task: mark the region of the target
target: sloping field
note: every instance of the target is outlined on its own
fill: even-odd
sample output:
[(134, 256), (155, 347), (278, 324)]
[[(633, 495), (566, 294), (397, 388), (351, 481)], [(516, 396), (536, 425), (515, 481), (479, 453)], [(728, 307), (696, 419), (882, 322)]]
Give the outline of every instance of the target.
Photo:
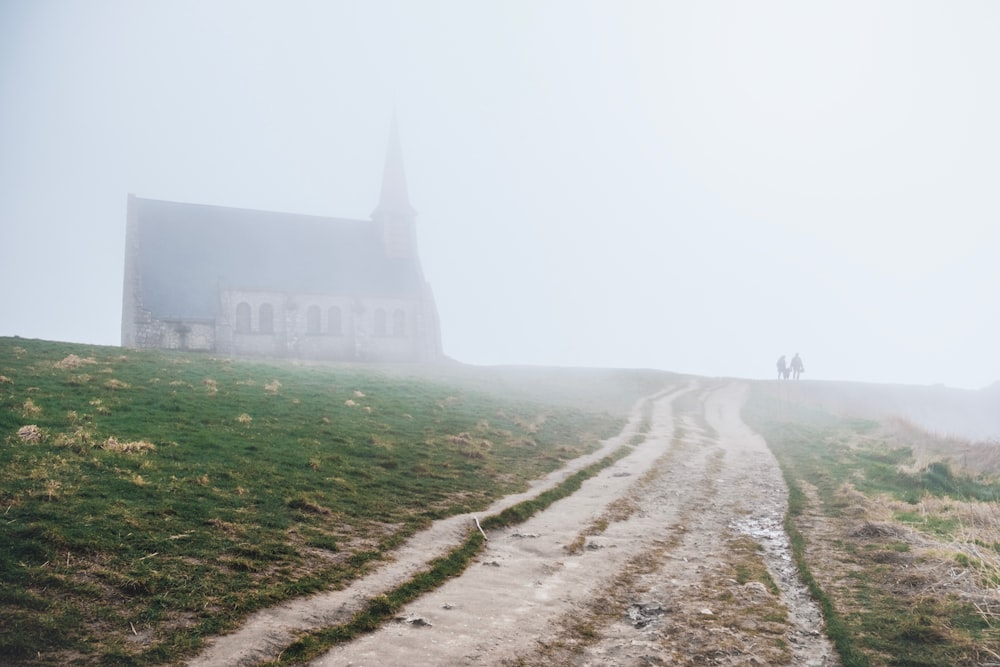
[(167, 354), (7, 338), (0, 343), (0, 659), (19, 664), (155, 664), (195, 652), (205, 637), (231, 630), (250, 613), (300, 595), (344, 585), (365, 572), (408, 537), (437, 519), (482, 509), (501, 496), (526, 489), (528, 482), (598, 447), (599, 441), (621, 429), (629, 406), (668, 378), (664, 373), (579, 371), (552, 374), (539, 369), (394, 368), (242, 362), (199, 355)]

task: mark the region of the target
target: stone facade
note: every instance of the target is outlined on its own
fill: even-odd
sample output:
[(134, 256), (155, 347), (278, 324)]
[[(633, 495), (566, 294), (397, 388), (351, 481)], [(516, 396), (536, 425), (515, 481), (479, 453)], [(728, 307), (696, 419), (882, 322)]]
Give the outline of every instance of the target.
[(425, 282), (416, 247), (415, 212), (409, 204), (396, 126), (392, 127), (380, 200), (370, 220), (346, 220), (140, 199), (130, 194), (128, 204), (122, 326), (123, 347), (205, 351), (236, 356), (257, 356), (325, 360), (383, 361), (437, 361), (443, 357), (436, 308), (430, 286)]

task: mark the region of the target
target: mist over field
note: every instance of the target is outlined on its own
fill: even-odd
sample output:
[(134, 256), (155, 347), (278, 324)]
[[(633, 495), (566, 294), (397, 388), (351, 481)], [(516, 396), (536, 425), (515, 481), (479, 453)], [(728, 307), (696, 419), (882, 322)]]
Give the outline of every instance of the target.
[(463, 3), (452, 0), (347, 2), (170, 1), (0, 2), (0, 335), (114, 345), (120, 342), (126, 196), (366, 220), (377, 204), (390, 122), (396, 115), (424, 271), (437, 297), (445, 354), (467, 364), (654, 368), (699, 375), (771, 378), (777, 356), (802, 353), (806, 379), (982, 388), (1000, 380), (1000, 310), (994, 292), (1000, 281), (1000, 204), (994, 194), (1000, 171), (999, 5), (989, 2), (548, 2)]

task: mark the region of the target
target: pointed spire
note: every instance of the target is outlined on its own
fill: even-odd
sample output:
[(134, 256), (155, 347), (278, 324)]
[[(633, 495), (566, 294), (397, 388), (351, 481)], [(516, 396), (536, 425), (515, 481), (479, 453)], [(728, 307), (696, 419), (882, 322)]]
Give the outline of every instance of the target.
[(409, 203), (407, 186), (395, 111), (393, 109), (388, 147), (385, 160), (381, 193), (378, 205), (371, 215), (372, 219), (377, 221), (389, 217), (401, 216), (411, 218), (417, 214)]

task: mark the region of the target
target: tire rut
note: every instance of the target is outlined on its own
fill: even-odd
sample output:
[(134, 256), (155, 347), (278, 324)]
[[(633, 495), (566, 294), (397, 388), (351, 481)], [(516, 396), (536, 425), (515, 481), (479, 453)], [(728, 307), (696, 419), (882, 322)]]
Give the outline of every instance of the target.
[(645, 404), (649, 401), (659, 401), (685, 390), (673, 388), (637, 401), (623, 430), (617, 435), (605, 441), (597, 451), (574, 460), (562, 468), (531, 484), (526, 492), (503, 497), (481, 513), (460, 515), (436, 522), (428, 529), (413, 536), (372, 572), (340, 590), (330, 591), (287, 602), (254, 614), (235, 632), (210, 639), (201, 653), (186, 663), (191, 667), (247, 667), (274, 659), (303, 632), (345, 623), (371, 599), (378, 595), (386, 593), (428, 567), (429, 563), (459, 545), (474, 528), (473, 517), (497, 513), (522, 501), (533, 498), (558, 484), (576, 472), (625, 446), (642, 428)]

